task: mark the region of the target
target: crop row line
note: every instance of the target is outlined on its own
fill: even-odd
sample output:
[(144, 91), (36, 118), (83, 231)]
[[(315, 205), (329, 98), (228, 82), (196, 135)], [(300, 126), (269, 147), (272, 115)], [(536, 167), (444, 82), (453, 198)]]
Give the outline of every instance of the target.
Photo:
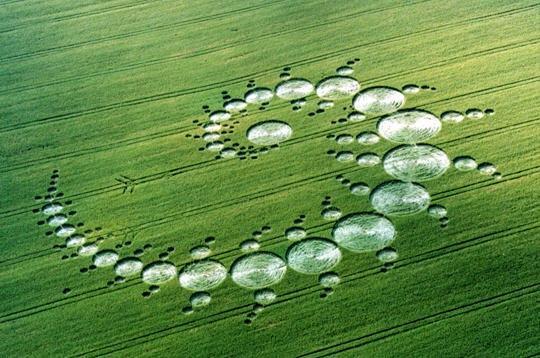
[[(98, 237), (110, 237), (121, 236), (128, 232), (133, 233), (136, 235), (145, 230), (158, 227), (175, 221), (183, 217), (187, 218), (204, 214), (216, 210), (221, 210), (228, 207), (260, 199), (309, 184), (322, 181), (327, 180), (337, 174), (348, 174), (363, 170), (359, 166), (354, 165), (345, 168), (284, 184), (279, 187), (271, 188), (260, 191), (235, 198), (237, 201), (226, 200), (198, 207), (141, 223), (93, 236), (90, 236), (86, 239), (91, 240)], [(432, 195), (432, 200), (441, 200), (453, 196), (493, 185), (518, 179), (528, 175), (533, 175), (539, 173), (540, 166), (536, 166), (510, 173), (506, 173), (502, 180), (495, 181), (490, 178), (455, 188), (445, 190)], [(10, 266), (33, 260), (37, 258), (48, 256), (57, 253), (55, 248), (41, 250), (0, 261), (0, 267)], [(229, 252), (236, 249), (228, 249)]]
[[(154, 173), (139, 177), (133, 180), (134, 185), (146, 183), (170, 177), (200, 169), (221, 165), (229, 161), (217, 161), (212, 159)], [(526, 85), (537, 80), (537, 76), (536, 78), (516, 81), (463, 94), (458, 95), (442, 100), (438, 100), (425, 103), (419, 106), (425, 106), (436, 103), (449, 102), (469, 96), (478, 96), (491, 93), (498, 91), (503, 91), (521, 86)], [(74, 194), (66, 198), (73, 199), (80, 199), (115, 191), (123, 189), (123, 184), (117, 183), (97, 188)], [(10, 209), (0, 213), (0, 219), (12, 217), (26, 213), (37, 206), (34, 205), (27, 205), (22, 207)], [(287, 145), (295, 143), (299, 140), (313, 136), (314, 132), (285, 142), (281, 145), (286, 147)], [(319, 135), (328, 133), (337, 130), (332, 128), (314, 133)], [(351, 125), (347, 128), (354, 128), (359, 125), (364, 125), (366, 122)], [(374, 121), (379, 117), (371, 119)]]
[[(243, 305), (223, 312), (235, 312), (221, 317), (224, 313), (220, 312), (195, 320), (178, 324), (149, 333), (97, 348), (75, 355), (78, 356), (96, 354), (102, 355), (114, 353), (129, 348), (196, 328), (239, 316), (249, 312), (249, 306)], [(407, 262), (397, 262), (393, 270), (400, 269), (431, 260), (446, 256), (464, 249), (486, 243), (495, 239), (490, 239), (457, 248), (452, 250), (444, 251), (445, 247), (438, 251), (444, 252), (437, 255), (413, 259)], [(317, 283), (303, 288), (288, 292), (280, 296), (280, 299), (269, 305), (270, 307), (279, 306), (297, 299), (308, 296), (316, 292), (320, 291), (320, 287)], [(341, 285), (351, 283), (369, 277), (382, 274), (377, 266), (373, 268), (364, 270), (343, 276)], [(102, 351), (113, 347), (115, 349), (104, 352)], [(194, 323), (200, 323), (196, 325), (191, 325)], [(217, 316), (218, 319), (212, 319)]]
[[(226, 200), (187, 210), (182, 212), (171, 214), (169, 216), (145, 222), (132, 226), (112, 231), (97, 236), (112, 236), (121, 235), (128, 231), (137, 233), (146, 229), (157, 227), (174, 221), (181, 217), (189, 217), (201, 215), (216, 210), (220, 210), (232, 206), (259, 199), (285, 191), (297, 188), (309, 184), (326, 180), (333, 177), (336, 173), (347, 174), (359, 171), (362, 169), (354, 165), (346, 168), (299, 180), (281, 185), (281, 186), (260, 191), (235, 198), (235, 201), (230, 200)], [(512, 181), (528, 175), (536, 175), (540, 166), (536, 166), (505, 174), (504, 180), (494, 181), (491, 178), (459, 187), (446, 190), (432, 195), (432, 199), (437, 200), (443, 199), (489, 186), (502, 182)], [(0, 267), (13, 265), (49, 255), (58, 251), (51, 248), (7, 259), (0, 261)], [(484, 139), (485, 135), (480, 138)]]
[[(26, 59), (49, 54), (78, 48), (90, 45), (101, 44), (108, 41), (117, 40), (125, 40), (136, 36), (164, 30), (176, 30), (182, 26), (202, 23), (207, 21), (225, 18), (231, 14), (236, 15), (266, 8), (284, 2), (285, 0), (271, 2), (222, 13), (211, 16), (189, 20), (185, 20), (165, 25), (159, 25), (152, 27), (104, 37), (66, 45), (59, 46), (11, 56), (4, 58), (0, 58), (0, 63), (7, 62), (11, 62), (14, 60)], [(234, 41), (229, 43), (200, 50), (193, 53), (189, 53), (167, 57), (167, 59), (171, 59), (188, 58), (196, 54), (206, 54), (221, 50), (230, 49), (238, 45), (255, 42), (262, 39), (273, 37), (304, 30), (316, 28), (323, 25), (334, 24), (345, 19), (354, 18), (360, 15), (371, 14), (412, 5), (433, 0), (423, 0), (418, 2), (401, 5), (396, 5), (383, 8), (377, 8), (360, 11), (323, 22), (293, 29), (271, 32), (239, 41)], [(149, 60), (136, 63), (138, 64), (150, 64), (155, 62), (155, 60)]]
[[(32, 90), (48, 87), (52, 85), (64, 84), (75, 81), (80, 82), (81, 80), (93, 78), (105, 75), (110, 75), (130, 70), (139, 69), (154, 65), (160, 65), (184, 59), (194, 58), (215, 53), (220, 51), (233, 49), (239, 45), (244, 45), (257, 42), (264, 39), (280, 36), (306, 30), (337, 23), (357, 16), (366, 14), (366, 12), (358, 12), (360, 13), (351, 14), (339, 17), (337, 19), (301, 27), (284, 30), (270, 32), (244, 39), (230, 42), (189, 52), (162, 57), (126, 64), (119, 68), (102, 70), (94, 73), (81, 75), (76, 75), (53, 81), (36, 84), (22, 85), (10, 88), (0, 91), (0, 95), (14, 93), (19, 93), (23, 91)], [(386, 9), (377, 9), (373, 12), (385, 11)], [(407, 6), (409, 5), (401, 5), (388, 8)], [(427, 2), (433, 0), (423, 0)]]
[[(130, 4), (115, 5), (99, 9), (91, 10), (84, 12), (77, 13), (69, 15), (63, 15), (54, 17), (50, 19), (43, 19), (40, 21), (36, 21), (31, 23), (27, 23), (12, 27), (8, 28), (0, 29), (0, 34), (2, 34), (26, 28), (31, 26), (38, 25), (49, 22), (59, 22), (69, 20), (77, 19), (89, 16), (93, 16), (100, 15), (120, 10), (124, 10), (133, 8), (148, 4), (148, 3), (157, 2), (160, 0), (141, 0), (139, 1), (130, 1)], [(2, 3), (1, 5), (6, 3)]]
[(432, 199), (436, 200), (440, 200), (445, 199), (469, 192), (472, 192), (476, 190), (495, 185), (499, 183), (504, 182), (504, 183), (520, 179), (524, 177), (529, 176), (536, 175), (540, 173), (540, 165), (524, 169), (511, 173), (504, 175), (502, 180), (494, 180), (493, 178), (482, 180), (482, 181), (466, 185), (456, 188), (433, 194)]
[[(440, 248), (431, 250), (396, 261), (396, 268), (405, 267), (413, 263), (417, 263), (443, 256), (444, 255), (498, 239), (505, 238), (520, 234), (536, 229), (540, 227), (536, 222), (530, 222), (521, 225), (493, 232), (460, 242), (444, 246)], [(0, 320), (0, 324), (6, 323), (51, 310), (60, 307), (107, 294), (116, 292), (143, 284), (141, 280), (136, 278), (130, 280), (124, 285), (117, 288), (101, 287), (83, 292), (72, 296), (37, 305), (11, 313), (3, 315)], [(380, 272), (380, 265), (375, 266), (348, 274), (342, 276), (343, 282), (347, 282), (375, 274)], [(321, 289), (318, 284), (312, 284), (306, 287), (288, 292), (281, 295), (281, 300), (285, 299), (290, 300), (289, 296), (308, 291), (308, 294)], [(201, 321), (209, 317), (204, 317), (185, 324)], [(248, 307), (251, 305), (242, 305), (231, 310)], [(210, 317), (221, 314), (221, 312), (208, 316)], [(231, 311), (230, 309), (223, 312)]]
[[(0, 133), (4, 133), (26, 128), (33, 127), (66, 120), (128, 107), (194, 94), (214, 89), (220, 88), (225, 85), (230, 85), (244, 82), (248, 80), (281, 68), (282, 67), (275, 67), (270, 70), (264, 70), (232, 79), (190, 88), (183, 89), (146, 96), (123, 101), (107, 105), (95, 107), (77, 111), (60, 114), (15, 124), (0, 127)], [(454, 22), (446, 25), (440, 25), (435, 28), (430, 28), (403, 35), (391, 37), (384, 40), (376, 41), (354, 46), (331, 52), (308, 59), (300, 60), (290, 63), (291, 66), (299, 66), (319, 62), (326, 59), (361, 48), (395, 42), (413, 36), (442, 31), (450, 28), (464, 26), (479, 21), (494, 17), (503, 17), (530, 10), (539, 5), (532, 5), (497, 13)]]
[(196, 58), (200, 56), (212, 54), (220, 51), (233, 49), (239, 45), (245, 45), (251, 43), (255, 43), (261, 40), (293, 33), (306, 30), (312, 30), (319, 27), (337, 23), (341, 21), (346, 20), (368, 14), (379, 12), (432, 0), (424, 0), (419, 2), (385, 8), (374, 9), (347, 15), (339, 17), (335, 19), (310, 25), (270, 32), (244, 39), (230, 42), (223, 44), (194, 51), (146, 60), (124, 65), (120, 68), (103, 70), (94, 73), (82, 75), (76, 75), (53, 81), (36, 84), (23, 85), (0, 91), (0, 95), (38, 89), (54, 85), (67, 83), (75, 81), (80, 82), (81, 80), (93, 78), (101, 76), (114, 74), (130, 70), (139, 69), (154, 65), (160, 65), (184, 59)]
[(2, 2), (0, 2), (0, 6), (8, 5), (20, 2), (23, 2), (27, 0), (6, 0)]
[[(267, 198), (269, 196), (292, 190), (311, 184), (324, 181), (334, 177), (337, 174), (348, 174), (364, 170), (356, 165), (352, 165), (338, 170), (335, 170), (286, 183), (278, 186), (239, 196), (233, 199), (228, 199), (170, 214), (166, 216), (130, 226), (117, 231), (111, 231), (110, 234), (114, 236), (117, 233), (122, 233), (126, 231), (136, 232), (151, 228), (155, 228), (175, 221), (181, 218), (187, 218), (209, 213), (218, 210), (222, 210), (240, 204), (244, 205), (253, 201)], [(435, 194), (431, 197), (438, 200), (455, 195), (457, 193), (463, 193), (485, 187), (518, 179), (524, 176), (539, 173), (540, 166), (536, 166), (513, 173), (508, 173), (500, 180), (486, 179), (479, 182), (468, 184), (458, 188), (450, 189)], [(450, 194), (445, 196), (442, 194)]]
[(297, 356), (299, 357), (327, 357), (362, 347), (392, 337), (454, 318), (498, 305), (504, 304), (535, 294), (539, 292), (540, 283), (536, 283), (525, 286), (493, 296), (465, 304), (449, 309), (412, 320), (401, 324), (386, 328), (349, 340)]
[[(45, 164), (55, 161), (89, 155), (104, 151), (125, 147), (181, 134), (197, 128), (190, 124), (176, 128), (152, 133), (107, 144), (103, 144), (90, 148), (80, 149), (66, 153), (33, 159), (0, 168), (3, 172), (7, 172)], [(476, 58), (482, 55), (489, 55), (527, 46), (538, 43), (540, 40), (529, 40), (521, 42), (509, 44), (482, 51), (475, 51), (469, 54), (459, 57), (443, 60), (427, 66), (421, 66), (415, 69), (404, 71), (400, 71), (385, 77), (387, 78), (393, 78), (401, 76), (405, 72), (413, 72), (421, 70), (429, 69), (462, 61), (468, 58)], [(290, 103), (286, 102), (270, 108), (269, 112), (288, 107)], [(376, 78), (363, 83), (367, 84), (374, 83), (379, 79)], [(332, 128), (325, 130), (325, 133), (336, 129)], [(249, 113), (248, 116), (254, 115)]]

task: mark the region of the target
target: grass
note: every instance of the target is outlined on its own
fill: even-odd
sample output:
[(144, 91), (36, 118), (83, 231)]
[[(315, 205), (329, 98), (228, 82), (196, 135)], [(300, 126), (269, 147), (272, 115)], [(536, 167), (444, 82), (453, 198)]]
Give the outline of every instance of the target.
[[(539, 214), (537, 198), (539, 152), (536, 105), (538, 101), (538, 4), (532, 1), (365, 1), (361, 2), (211, 1), (186, 2), (125, 0), (73, 2), (54, 0), (44, 2), (3, 0), (0, 4), (0, 296), (0, 346), (5, 356), (53, 356), (150, 355), (204, 357), (241, 356), (281, 357), (296, 356), (492, 356), (525, 357), (540, 353), (537, 306)], [(450, 169), (443, 177), (425, 184), (435, 202), (448, 207), (450, 222), (446, 230), (423, 214), (392, 219), (399, 233), (394, 245), (400, 256), (395, 268), (384, 274), (373, 254), (353, 254), (344, 250), (342, 262), (335, 268), (343, 280), (332, 295), (322, 301), (316, 277), (289, 271), (275, 288), (279, 298), (248, 326), (243, 321), (252, 308), (252, 293), (233, 284), (230, 278), (212, 293), (211, 306), (187, 316), (181, 313), (190, 295), (174, 279), (146, 300), (140, 295), (148, 288), (138, 277), (107, 287), (115, 272), (106, 268), (80, 274), (90, 263), (90, 258), (61, 259), (68, 251), (51, 248), (64, 240), (44, 234), (50, 229), (35, 224), (46, 217), (31, 211), (43, 205), (32, 198), (45, 193), (53, 170), (59, 169), (58, 187), (75, 212), (69, 223), (81, 223), (90, 238), (105, 238), (99, 249), (114, 249), (117, 244), (132, 240), (132, 246), (117, 249), (123, 258), (150, 243), (153, 248), (140, 257), (146, 265), (173, 246), (169, 259), (180, 268), (190, 261), (189, 250), (214, 235), (213, 258), (228, 266), (241, 255), (239, 244), (267, 224), (273, 229), (260, 238), (262, 249), (284, 256), (289, 244), (282, 234), (303, 213), (308, 235), (329, 238), (333, 224), (322, 220), (320, 203), (326, 196), (345, 213), (372, 210), (366, 198), (353, 196), (334, 178), (338, 175), (374, 186), (390, 177), (380, 167), (364, 168), (331, 160), (325, 151), (342, 148), (326, 135), (374, 130), (377, 118), (341, 126), (330, 123), (347, 113), (341, 110), (351, 100), (338, 101), (336, 108), (308, 118), (318, 99), (311, 95), (303, 112), (291, 112), (289, 104), (275, 99), (266, 111), (252, 111), (237, 124), (231, 139), (245, 144), (244, 131), (259, 120), (273, 118), (284, 120), (294, 128), (293, 138), (257, 160), (214, 160), (211, 153), (197, 151), (203, 142), (185, 136), (203, 133), (192, 121), (205, 121), (202, 105), (221, 109), (223, 89), (235, 97), (243, 96), (248, 80), (273, 88), (283, 67), (292, 66), (292, 74), (316, 82), (353, 58), (361, 59), (354, 74), (364, 87), (382, 85), (399, 88), (410, 83), (434, 86), (437, 90), (408, 97), (407, 108), (417, 107), (439, 114), (449, 109), (495, 108), (495, 116), (446, 126), (432, 141), (452, 158), (463, 154), (494, 163), (503, 174), (502, 181)], [(383, 141), (370, 149), (381, 156), (394, 146)], [(351, 145), (356, 155), (362, 147)]]

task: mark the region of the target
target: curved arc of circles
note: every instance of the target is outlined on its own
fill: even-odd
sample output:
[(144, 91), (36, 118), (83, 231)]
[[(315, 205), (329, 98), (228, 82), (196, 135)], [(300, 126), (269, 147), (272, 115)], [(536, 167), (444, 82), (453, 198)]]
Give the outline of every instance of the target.
[[(400, 259), (403, 263), (395, 268), (400, 268), (405, 267), (454, 253), (467, 248), (486, 243), (499, 238), (507, 238), (520, 233), (518, 232), (511, 233), (499, 237), (496, 235), (509, 230), (507, 229), (501, 232), (497, 232), (490, 234), (497, 236), (493, 238), (478, 242), (475, 241), (490, 235), (485, 235), (477, 238), (465, 240), (465, 243), (472, 243), (459, 248), (460, 243), (453, 244), (413, 256), (408, 258)], [(296, 298), (305, 296), (314, 293), (313, 289), (318, 290), (318, 285), (314, 285), (305, 287), (283, 294), (281, 300), (269, 305), (278, 305)], [(343, 283), (351, 282), (368, 277), (380, 273), (379, 269), (380, 265), (357, 272), (349, 274), (344, 276)], [(228, 313), (252, 306), (246, 304), (212, 315), (213, 317), (218, 316), (222, 313)], [(251, 310), (251, 309), (232, 314), (230, 317), (222, 318), (217, 318), (217, 321), (245, 314)], [(116, 345), (133, 341), (133, 339), (128, 339), (127, 341), (99, 348), (99, 350), (110, 348)], [(99, 351), (96, 349), (89, 352), (80, 353), (80, 356)], [(524, 230), (536, 229), (540, 227), (538, 224), (537, 226)], [(308, 292), (294, 296), (295, 293), (307, 291)], [(201, 323), (201, 325), (213, 323), (213, 321)], [(421, 258), (432, 253), (436, 255)], [(175, 334), (180, 332), (171, 332), (165, 335)], [(535, 222), (531, 222), (525, 225), (532, 224), (536, 224)], [(455, 248), (446, 252), (445, 249)], [(138, 338), (146, 338), (146, 335)], [(161, 333), (160, 330), (154, 333)], [(437, 251), (442, 253), (437, 255)], [(138, 345), (138, 342), (133, 345)], [(533, 286), (539, 286), (537, 284)], [(203, 319), (203, 318), (197, 320), (203, 320)], [(194, 321), (188, 323), (194, 323)], [(125, 347), (120, 349), (125, 349)]]
[[(456, 100), (468, 95), (476, 94), (495, 89), (499, 87), (504, 87), (502, 90), (509, 88), (514, 88), (516, 84), (518, 85), (522, 83), (528, 84), (532, 81), (530, 79), (507, 83), (500, 86), (491, 87), (480, 91), (476, 91), (461, 95), (455, 96), (451, 98), (429, 102), (419, 106), (422, 106)], [(67, 198), (83, 198), (114, 191), (122, 189), (123, 185), (121, 184), (114, 184), (108, 186), (91, 190), (73, 195)], [(25, 207), (8, 210), (0, 213), (0, 218), (7, 218), (22, 214), (27, 213), (27, 209), (35, 208), (35, 205), (25, 206)], [(142, 183), (162, 178), (166, 175), (173, 173), (184, 168), (175, 168), (150, 175), (155, 179), (146, 180), (141, 182)], [(195, 165), (208, 164), (213, 165), (220, 164), (212, 160), (207, 160), (202, 162), (188, 165), (187, 168), (193, 167)], [(326, 133), (334, 130), (333, 128), (322, 132)], [(533, 80), (537, 80), (540, 76), (536, 76)], [(186, 170), (178, 172), (181, 173), (188, 172)], [(284, 141), (283, 146), (287, 145), (288, 143)], [(481, 136), (481, 133), (477, 134)], [(292, 140), (287, 141), (291, 142)]]
[[(403, 261), (444, 250), (446, 248), (458, 246), (464, 243), (468, 243), (483, 239), (487, 237), (496, 236), (485, 241), (486, 242), (499, 238), (500, 234), (502, 238), (520, 234), (527, 232), (531, 230), (539, 229), (540, 225), (535, 220), (524, 224), (518, 225), (514, 227), (497, 231), (471, 239), (465, 240), (465, 242), (461, 242), (437, 249), (435, 249), (407, 258), (402, 258), (398, 261)], [(106, 286), (104, 286), (90, 291), (65, 298), (48, 303), (49, 304), (65, 301), (71, 299), (91, 293), (100, 291), (102, 292), (88, 298), (100, 295), (108, 294), (112, 292), (110, 288)], [(128, 279), (127, 284), (126, 284), (113, 291), (127, 289), (139, 285), (143, 282), (136, 278)], [(87, 299), (87, 297), (81, 297), (79, 301), (71, 302), (69, 301), (62, 304), (63, 305), (79, 302), (81, 300)], [(17, 317), (0, 321), (0, 323), (3, 323), (15, 320), (20, 318)], [(21, 318), (41, 312), (40, 310), (34, 313), (30, 313), (20, 317)], [(22, 312), (13, 312), (13, 313), (0, 317), (3, 318)], [(375, 269), (380, 268), (380, 265), (378, 265), (370, 269)], [(53, 309), (58, 306), (52, 306), (54, 307), (46, 308), (45, 310)], [(39, 308), (44, 305), (38, 305), (32, 308)], [(313, 285), (312, 288), (320, 287), (317, 285)], [(246, 307), (251, 306), (246, 304), (241, 307)], [(347, 277), (351, 275), (346, 275), (343, 277)], [(529, 227), (532, 223), (533, 226)], [(466, 249), (469, 246), (465, 246)]]
[[(370, 200), (373, 194), (373, 191), (371, 196), (370, 194)], [(295, 245), (297, 244), (293, 244), (292, 246), (291, 244), (291, 247)], [(354, 102), (354, 101), (353, 100), (353, 102)]]

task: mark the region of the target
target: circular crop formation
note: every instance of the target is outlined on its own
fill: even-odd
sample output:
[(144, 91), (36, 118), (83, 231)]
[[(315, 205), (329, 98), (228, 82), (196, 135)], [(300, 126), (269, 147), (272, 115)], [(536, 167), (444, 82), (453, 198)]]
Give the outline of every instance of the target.
[(324, 287), (332, 287), (336, 286), (341, 282), (341, 278), (340, 277), (337, 273), (331, 272), (327, 272), (322, 274), (319, 276), (319, 284)]
[(398, 258), (398, 254), (396, 250), (392, 248), (388, 247), (380, 250), (376, 253), (377, 259), (384, 263), (396, 261)]
[(349, 134), (341, 134), (336, 137), (336, 142), (341, 145), (344, 145), (352, 143), (354, 140), (353, 136)]
[(341, 253), (336, 244), (328, 240), (320, 238), (309, 238), (297, 242), (290, 246), (286, 255), (288, 265), (295, 271), (305, 274), (318, 274), (329, 270), (338, 264), (341, 259)]
[(454, 158), (453, 162), (456, 169), (460, 171), (471, 171), (477, 169), (478, 164), (477, 163), (475, 159), (469, 156), (460, 156), (455, 158)]
[(370, 190), (369, 186), (366, 183), (360, 182), (359, 183), (355, 183), (350, 186), (350, 190), (351, 194), (358, 196), (361, 196), (368, 195)]
[(233, 99), (224, 103), (224, 108), (227, 112), (232, 113), (238, 113), (243, 110), (247, 107), (247, 103), (244, 100), (240, 99)]
[(104, 250), (97, 252), (93, 257), (93, 264), (98, 267), (105, 267), (114, 265), (118, 260), (119, 256), (115, 251), (111, 250)]
[(41, 210), (42, 210), (43, 214), (48, 215), (54, 215), (60, 213), (62, 210), (63, 212), (63, 207), (61, 204), (53, 202), (52, 202), (43, 206)]
[(153, 285), (157, 285), (162, 284), (175, 278), (177, 274), (176, 266), (169, 262), (155, 262), (150, 264), (143, 268), (142, 273), (142, 280), (146, 283)]
[(484, 175), (494, 175), (497, 171), (497, 170), (496, 166), (490, 163), (480, 163), (477, 168), (480, 173)]
[(342, 213), (340, 209), (336, 207), (328, 207), (324, 209), (323, 209), (321, 213), (322, 218), (325, 220), (330, 220), (328, 221), (336, 220), (342, 216)]
[(362, 153), (357, 156), (356, 161), (359, 166), (364, 167), (370, 167), (375, 166), (381, 163), (381, 160), (379, 156), (375, 153)]
[(66, 238), (70, 236), (76, 232), (76, 228), (73, 225), (69, 224), (64, 224), (57, 227), (56, 226), (55, 232), (56, 236), (63, 238)]
[(254, 292), (254, 301), (262, 305), (267, 305), (273, 302), (277, 297), (275, 291), (269, 288), (264, 288)]
[(405, 104), (405, 97), (402, 92), (396, 89), (388, 87), (372, 87), (360, 91), (355, 97), (353, 101), (353, 107), (358, 111), (365, 114), (374, 115), (382, 115), (395, 112)]
[(86, 238), (84, 235), (80, 234), (74, 234), (72, 235), (66, 239), (66, 247), (70, 248), (75, 247), (81, 246), (82, 245), (86, 242)]
[(204, 307), (209, 305), (211, 301), (211, 296), (209, 293), (205, 292), (196, 292), (191, 295), (189, 300), (192, 307), (197, 308)]
[(392, 142), (404, 144), (411, 144), (423, 142), (435, 136), (441, 130), (441, 122), (437, 117), (427, 111), (417, 110), (403, 110), (385, 117), (381, 118), (377, 124), (377, 130), (380, 136)]
[(180, 286), (191, 291), (205, 291), (210, 290), (220, 285), (227, 277), (227, 270), (224, 265), (217, 261), (211, 260), (203, 260), (186, 265), (180, 273), (179, 278)]
[(211, 254), (211, 250), (208, 246), (204, 245), (200, 245), (200, 246), (193, 247), (190, 251), (190, 256), (195, 260), (199, 260), (203, 259), (207, 257)]
[(448, 111), (441, 114), (441, 119), (443, 122), (454, 123), (459, 123), (463, 121), (465, 117), (462, 113), (455, 111)]
[(384, 217), (379, 215), (368, 213), (351, 214), (339, 220), (334, 226), (332, 232), (333, 240), (340, 246), (352, 252), (360, 253), (380, 250), (390, 244), (395, 238), (396, 232), (394, 226), (391, 221)]
[(255, 88), (246, 92), (245, 97), (244, 95), (245, 102), (252, 104), (261, 104), (267, 102), (269, 102), (274, 96), (274, 94), (272, 90), (268, 88), (264, 88), (262, 87), (260, 88)]
[(68, 220), (67, 216), (63, 214), (54, 214), (56, 215), (52, 215), (47, 218), (47, 223), (49, 226), (56, 227), (61, 225), (67, 222)]
[(375, 133), (370, 131), (366, 131), (358, 134), (356, 137), (357, 142), (363, 145), (372, 145), (376, 144), (380, 141), (380, 137)]
[(278, 84), (275, 89), (275, 92), (278, 97), (285, 100), (294, 100), (303, 98), (308, 96), (314, 91), (314, 87), (312, 83), (305, 79), (297, 78), (292, 78)]
[[(52, 201), (40, 209), (48, 217), (46, 222), (54, 228), (57, 236), (66, 238), (66, 247), (77, 247), (80, 256), (92, 256), (93, 264), (98, 267), (114, 266), (115, 273), (122, 278), (140, 274), (144, 282), (152, 285), (148, 293), (157, 292), (158, 286), (177, 277), (182, 288), (192, 291), (189, 310), (209, 305), (212, 298), (208, 291), (221, 285), (230, 273), (232, 281), (243, 288), (254, 290), (253, 298), (260, 308), (275, 301), (278, 295), (271, 287), (284, 279), (288, 266), (299, 274), (318, 275), (318, 283), (325, 288), (323, 294), (330, 294), (341, 279), (337, 273), (331, 271), (342, 259), (341, 248), (357, 253), (374, 252), (377, 259), (388, 267), (399, 258), (398, 252), (390, 246), (396, 237), (396, 228), (388, 217), (411, 215), (426, 210), (431, 217), (448, 222), (447, 211), (444, 206), (430, 203), (431, 197), (427, 190), (418, 183), (438, 178), (448, 170), (452, 162), (443, 150), (423, 142), (439, 134), (443, 122), (458, 123), (466, 118), (479, 119), (489, 112), (473, 108), (463, 113), (455, 111), (442, 112), (440, 119), (428, 111), (414, 109), (402, 110), (406, 100), (404, 93), (415, 94), (422, 89), (416, 85), (405, 85), (402, 91), (389, 87), (378, 86), (360, 90), (361, 84), (351, 76), (353, 69), (348, 66), (341, 66), (336, 75), (324, 78), (314, 86), (308, 79), (290, 77), (287, 72), (281, 76), (285, 80), (277, 84), (274, 90), (264, 87), (252, 88), (241, 98), (224, 97), (223, 109), (211, 112), (208, 106), (204, 106), (210, 122), (198, 125), (205, 131), (201, 138), (207, 143), (199, 149), (219, 153), (222, 158), (244, 157), (246, 147), (237, 143), (224, 147), (232, 138), (226, 138), (226, 133), (231, 133), (235, 125), (222, 124), (234, 115), (245, 114), (248, 104), (258, 104), (263, 111), (274, 96), (290, 102), (296, 112), (307, 103), (306, 97), (315, 92), (320, 99), (316, 112), (320, 113), (335, 106), (335, 100), (352, 97), (352, 107), (355, 111), (331, 123), (360, 122), (374, 116), (382, 116), (377, 123), (375, 132), (365, 130), (355, 136), (348, 133), (327, 135), (341, 146), (358, 144), (368, 146), (376, 145), (383, 138), (399, 145), (387, 151), (383, 158), (374, 152), (354, 153), (351, 149), (337, 152), (332, 149), (326, 152), (340, 162), (355, 162), (361, 167), (370, 168), (382, 164), (385, 172), (396, 179), (381, 183), (372, 190), (363, 182), (352, 183), (341, 175), (340, 181), (355, 196), (369, 196), (369, 202), (377, 213), (363, 212), (350, 214), (344, 217), (341, 209), (324, 202), (321, 215), (324, 220), (336, 221), (331, 231), (332, 240), (318, 237), (308, 237), (305, 229), (298, 226), (288, 227), (283, 234), (291, 242), (284, 259), (274, 253), (259, 251), (261, 244), (257, 239), (243, 240), (238, 247), (243, 254), (234, 261), (229, 270), (220, 262), (207, 258), (212, 253), (208, 245), (199, 245), (190, 250), (191, 258), (195, 261), (184, 266), (178, 275), (176, 265), (161, 260), (145, 265), (138, 257), (127, 257), (119, 260), (119, 255), (113, 250), (98, 251), (97, 243), (87, 243), (84, 235), (77, 234), (74, 226), (67, 224), (68, 217), (62, 213), (63, 205)], [(293, 130), (290, 124), (277, 119), (269, 119), (250, 125), (245, 134), (248, 141), (259, 146), (274, 146), (292, 137)], [(492, 163), (477, 163), (473, 157), (459, 156), (452, 161), (458, 171), (476, 170), (485, 175), (501, 175)], [(248, 146), (248, 154), (254, 146)], [(303, 221), (294, 221), (300, 226)], [(251, 80), (249, 87), (255, 86)]]
[(258, 252), (245, 255), (239, 258), (232, 264), (231, 271), (231, 276), (233, 281), (240, 286), (250, 289), (261, 289), (275, 284), (282, 280), (286, 272), (287, 267), (284, 261), (278, 256), (272, 253), (266, 252)]
[(351, 77), (341, 76), (332, 76), (324, 79), (319, 82), (316, 87), (316, 93), (318, 97), (325, 99), (334, 100), (344, 98), (351, 97), (357, 93), (360, 89), (360, 83), (355, 79)]
[(354, 154), (350, 151), (341, 151), (336, 154), (336, 160), (340, 162), (346, 162), (353, 161), (354, 159)]
[(450, 161), (445, 152), (433, 146), (425, 144), (417, 145), (403, 145), (395, 148), (386, 153), (383, 162), (384, 170), (390, 175), (403, 181), (414, 181), (418, 182), (425, 181), (437, 178), (444, 174), (450, 165)]
[(443, 218), (447, 216), (447, 210), (444, 206), (436, 204), (433, 204), (428, 207), (427, 211), (428, 215), (434, 218), (439, 219)]
[(385, 182), (374, 188), (370, 196), (370, 202), (375, 210), (385, 215), (392, 216), (399, 216), (415, 214), (424, 210), (429, 206), (430, 200), (430, 195), (424, 187), (418, 184), (408, 182), (396, 181)]
[(251, 142), (258, 145), (271, 145), (276, 144), (290, 138), (293, 132), (292, 127), (286, 123), (281, 121), (275, 120), (269, 120), (261, 122), (255, 124), (248, 129), (246, 135), (247, 139)]
[(127, 257), (118, 261), (115, 266), (115, 273), (119, 276), (125, 277), (137, 275), (141, 272), (143, 268), (143, 264), (141, 260), (135, 257)]
[(209, 133), (213, 133), (218, 132), (222, 129), (222, 125), (218, 123), (208, 123), (202, 126), (205, 132)]
[(257, 240), (253, 239), (249, 239), (240, 243), (240, 250), (243, 252), (251, 252), (256, 251), (260, 248), (260, 244)]
[(216, 123), (220, 123), (228, 120), (231, 118), (231, 114), (229, 112), (222, 110), (218, 110), (220, 111), (216, 111), (210, 114), (209, 119), (211, 122)]
[(300, 227), (293, 227), (286, 229), (285, 234), (285, 235), (288, 240), (295, 241), (305, 238), (307, 234), (306, 230)]
[(79, 248), (77, 252), (80, 256), (91, 256), (97, 253), (98, 251), (98, 245), (95, 243), (86, 243), (88, 244), (84, 244), (80, 247)]

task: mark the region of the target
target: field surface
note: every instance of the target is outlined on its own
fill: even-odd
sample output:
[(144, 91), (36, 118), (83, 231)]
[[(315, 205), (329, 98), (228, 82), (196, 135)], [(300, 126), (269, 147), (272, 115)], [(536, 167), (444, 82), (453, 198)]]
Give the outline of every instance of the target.
[[(540, 2), (522, 0), (300, 1), (0, 0), (0, 349), (4, 357), (86, 357), (109, 356), (248, 357), (528, 357), (540, 354), (540, 203), (539, 78)], [(380, 227), (368, 230), (374, 242), (358, 244), (346, 219), (362, 220), (369, 216), (395, 230), (382, 244)], [(401, 114), (421, 118), (402, 141), (396, 139), (398, 126), (387, 121)], [(432, 151), (425, 157), (391, 157), (397, 147)], [(322, 83), (334, 77), (351, 82), (324, 97)], [(258, 102), (245, 94), (263, 87), (275, 96)], [(372, 245), (369, 250), (353, 249), (348, 245)]]

